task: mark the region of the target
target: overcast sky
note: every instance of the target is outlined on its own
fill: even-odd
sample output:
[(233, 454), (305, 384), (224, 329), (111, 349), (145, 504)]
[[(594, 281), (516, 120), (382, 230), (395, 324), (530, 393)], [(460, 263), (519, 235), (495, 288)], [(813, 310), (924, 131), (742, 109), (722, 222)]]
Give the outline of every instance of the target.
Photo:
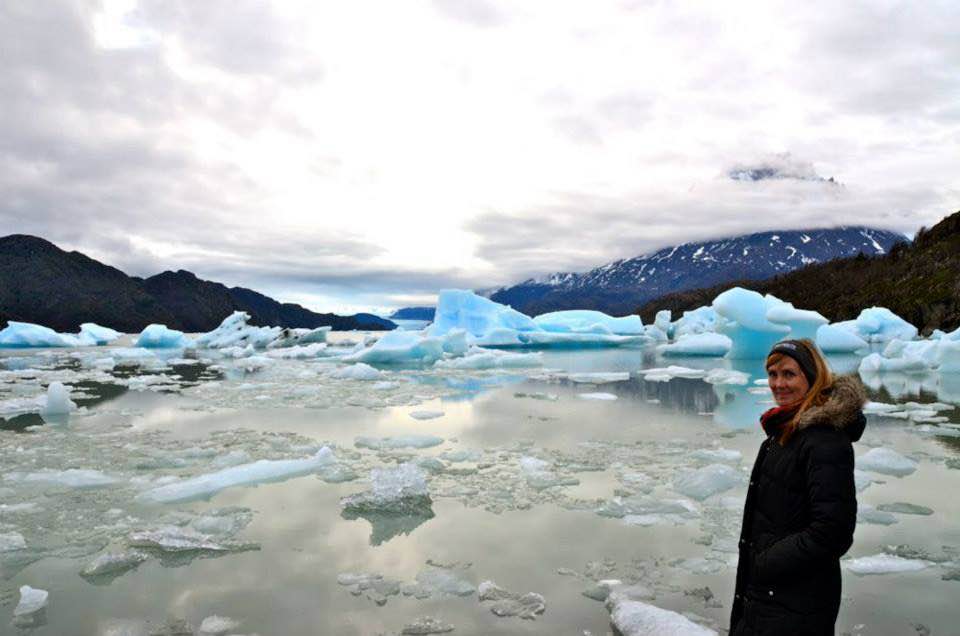
[[(595, 2), (552, 0), (317, 1), (177, 0), (6, 0), (0, 4), (0, 233), (34, 233), (140, 276), (185, 267), (206, 278), (253, 288), (322, 311), (352, 311), (427, 303), (441, 287), (488, 287), (555, 271), (577, 271), (681, 242), (763, 230), (865, 224), (912, 233), (960, 207), (960, 2)], [(761, 167), (772, 177), (753, 182), (733, 177)]]

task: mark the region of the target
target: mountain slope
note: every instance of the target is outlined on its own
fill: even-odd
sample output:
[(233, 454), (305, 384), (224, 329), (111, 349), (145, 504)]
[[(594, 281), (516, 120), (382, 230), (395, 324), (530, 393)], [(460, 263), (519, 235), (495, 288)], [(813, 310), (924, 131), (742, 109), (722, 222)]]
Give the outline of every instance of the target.
[(921, 230), (912, 243), (895, 247), (886, 254), (872, 257), (859, 256), (813, 265), (763, 281), (740, 280), (705, 288), (670, 294), (647, 302), (638, 311), (645, 321), (652, 321), (658, 309), (672, 309), (676, 318), (683, 311), (709, 304), (721, 292), (738, 285), (764, 293), (770, 293), (801, 308), (816, 310), (832, 321), (852, 319), (864, 308), (877, 305), (887, 307), (926, 333), (938, 328), (949, 331), (960, 327), (960, 210), (927, 230)]
[(761, 280), (811, 264), (859, 254), (876, 255), (887, 253), (894, 244), (907, 240), (902, 234), (864, 227), (842, 227), (829, 229), (765, 232), (710, 241), (684, 244), (660, 250), (653, 254), (613, 262), (584, 273), (559, 273), (498, 290), (489, 297), (531, 315), (562, 309), (581, 308), (597, 309), (614, 314), (628, 314), (648, 300), (673, 292), (704, 287), (742, 279)]
[(233, 311), (244, 310), (251, 314), (251, 324), (311, 328), (328, 325), (338, 330), (362, 329), (367, 330), (394, 329), (394, 323), (369, 314), (343, 316), (313, 312), (299, 305), (280, 302), (251, 290), (239, 287), (229, 288), (217, 282), (203, 280), (187, 270), (169, 271), (144, 279), (128, 276), (116, 268), (105, 265), (78, 252), (67, 252), (42, 238), (25, 235), (0, 236), (0, 327), (10, 319), (45, 325), (59, 331), (77, 331), (81, 322), (93, 322), (129, 333), (138, 332), (151, 322), (190, 332), (208, 331), (214, 328)]

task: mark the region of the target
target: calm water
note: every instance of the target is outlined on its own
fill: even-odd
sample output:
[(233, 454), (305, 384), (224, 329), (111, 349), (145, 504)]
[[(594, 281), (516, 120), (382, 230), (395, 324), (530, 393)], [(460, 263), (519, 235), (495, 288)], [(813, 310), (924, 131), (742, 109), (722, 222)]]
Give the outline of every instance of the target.
[[(240, 621), (235, 634), (397, 634), (405, 624), (428, 614), (456, 626), (455, 634), (607, 634), (612, 632), (604, 605), (581, 594), (600, 579), (616, 579), (648, 585), (660, 607), (684, 612), (717, 629), (725, 628), (735, 568), (735, 545), (744, 490), (742, 483), (699, 502), (673, 491), (674, 479), (714, 461), (697, 457), (697, 451), (738, 450), (743, 459), (729, 462), (740, 476), (748, 470), (761, 438), (755, 418), (769, 406), (769, 395), (756, 386), (713, 386), (697, 378), (647, 383), (636, 370), (673, 363), (703, 369), (726, 365), (722, 360), (660, 360), (641, 350), (546, 352), (542, 369), (468, 373), (395, 368), (368, 382), (333, 379), (334, 362), (281, 360), (250, 370), (242, 360), (183, 364), (141, 360), (105, 371), (95, 366), (112, 348), (85, 354), (4, 352), (1, 400), (28, 399), (54, 378), (71, 383), (81, 410), (65, 421), (7, 414), (0, 423), (0, 534), (21, 534), (28, 548), (0, 552), (0, 634), (147, 634), (175, 618), (195, 625), (214, 614)], [(900, 543), (929, 558), (930, 566), (916, 572), (860, 577), (846, 570), (838, 633), (911, 634), (920, 623), (936, 634), (960, 634), (955, 605), (960, 582), (945, 579), (960, 543), (960, 438), (953, 436), (960, 413), (942, 409), (935, 424), (871, 416), (858, 455), (874, 447), (892, 448), (918, 462), (916, 471), (903, 477), (869, 473), (874, 482), (859, 495), (860, 504), (912, 503), (933, 509), (930, 515), (896, 513), (894, 525), (859, 524), (851, 557), (874, 555)], [(314, 474), (252, 487), (231, 488), (190, 504), (149, 504), (136, 497), (160, 483), (250, 461), (307, 457), (324, 443), (332, 447), (342, 466), (358, 478), (343, 482)], [(117, 576), (84, 578), (78, 572), (103, 552), (129, 551), (130, 534), (167, 526), (188, 527), (211, 511), (237, 521), (228, 533), (208, 534), (236, 551), (147, 552), (146, 562)], [(366, 490), (369, 470), (437, 457), (443, 467), (428, 475), (431, 504), (415, 513), (350, 515), (339, 499)], [(470, 587), (488, 579), (513, 592), (543, 594), (547, 610), (533, 621), (496, 617), (474, 592), (461, 597), (419, 587), (419, 594), (374, 594), (337, 583), (341, 573), (374, 573), (404, 589), (438, 573)], [(889, 403), (960, 401), (950, 378), (871, 378), (873, 400)], [(646, 526), (599, 514), (618, 496), (646, 496), (651, 501), (687, 500), (690, 509), (684, 516), (655, 518)], [(21, 584), (49, 590), (50, 603), (38, 626), (17, 628), (11, 620)], [(73, 468), (96, 470), (114, 483), (81, 488), (23, 477)], [(356, 437), (442, 437), (435, 447), (376, 450), (355, 446)], [(630, 371), (630, 380), (597, 385), (570, 382), (565, 373)], [(560, 484), (544, 487), (521, 468), (523, 458), (541, 459)], [(579, 393), (614, 393), (616, 400), (584, 400)], [(421, 411), (444, 412), (431, 420), (410, 416)], [(856, 361), (837, 359), (837, 368), (855, 367)], [(737, 369), (759, 374), (756, 362)]]

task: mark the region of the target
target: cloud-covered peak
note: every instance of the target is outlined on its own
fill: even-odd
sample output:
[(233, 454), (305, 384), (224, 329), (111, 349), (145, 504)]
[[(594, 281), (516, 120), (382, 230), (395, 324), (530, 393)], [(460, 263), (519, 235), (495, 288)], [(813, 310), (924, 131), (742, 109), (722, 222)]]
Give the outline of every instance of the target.
[(729, 178), (736, 181), (743, 181), (754, 182), (772, 179), (789, 179), (801, 181), (822, 182), (832, 184), (839, 184), (833, 177), (825, 178), (817, 173), (812, 163), (798, 160), (789, 153), (774, 154), (757, 162), (736, 164), (727, 171)]

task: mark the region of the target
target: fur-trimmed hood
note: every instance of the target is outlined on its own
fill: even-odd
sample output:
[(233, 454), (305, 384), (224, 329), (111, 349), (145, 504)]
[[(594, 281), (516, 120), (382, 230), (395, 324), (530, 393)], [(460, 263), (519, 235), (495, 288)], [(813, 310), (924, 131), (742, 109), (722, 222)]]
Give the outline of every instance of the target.
[(840, 376), (835, 378), (833, 383), (825, 392), (828, 396), (827, 400), (823, 405), (811, 407), (802, 414), (797, 423), (797, 431), (814, 426), (831, 426), (844, 431), (848, 434), (852, 441), (858, 441), (862, 435), (865, 425), (865, 419), (862, 412), (862, 408), (867, 400), (865, 389), (857, 376)]

